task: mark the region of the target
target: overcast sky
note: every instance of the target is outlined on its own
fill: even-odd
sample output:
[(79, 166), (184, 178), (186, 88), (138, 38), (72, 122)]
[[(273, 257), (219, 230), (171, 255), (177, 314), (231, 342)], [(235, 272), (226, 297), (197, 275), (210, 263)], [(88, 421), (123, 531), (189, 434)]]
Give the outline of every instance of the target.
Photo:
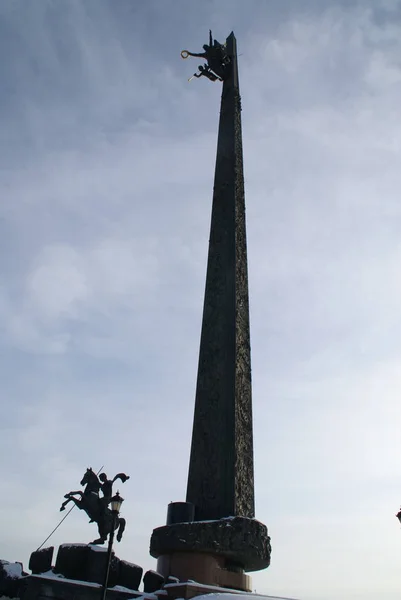
[[(103, 468), (110, 477), (123, 470), (132, 476), (121, 488), (128, 528), (116, 554), (147, 569), (156, 567), (147, 550), (152, 529), (164, 524), (168, 501), (185, 499), (208, 241), (221, 85), (203, 79), (187, 82), (200, 61), (180, 59), (181, 49), (200, 51), (210, 28), (221, 41), (234, 29), (238, 42), (242, 102), (250, 287), (257, 517), (269, 527), (273, 548), (271, 568), (252, 577), (257, 592), (313, 600), (399, 600), (401, 584), (401, 528), (394, 516), (401, 502), (401, 2), (394, 0), (119, 0), (0, 0), (0, 305), (1, 457), (0, 558), (28, 563), (30, 552), (40, 545), (62, 516), (58, 511), (66, 491), (77, 489), (86, 467)], [(53, 544), (91, 541), (97, 530), (76, 508), (51, 538)]]

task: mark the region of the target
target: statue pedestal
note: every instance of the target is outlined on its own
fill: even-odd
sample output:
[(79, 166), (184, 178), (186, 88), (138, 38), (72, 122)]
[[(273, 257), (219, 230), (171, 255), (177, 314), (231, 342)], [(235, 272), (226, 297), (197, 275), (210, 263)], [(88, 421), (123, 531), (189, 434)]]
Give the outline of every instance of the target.
[[(21, 600), (99, 600), (102, 588), (100, 584), (96, 584), (88, 582), (60, 578), (50, 575), (42, 574), (44, 575), (31, 575), (26, 578), (26, 586)], [(143, 595), (143, 593), (138, 591), (126, 589), (118, 586), (107, 589), (107, 596), (108, 600), (129, 600)]]
[[(53, 548), (45, 549), (40, 552), (32, 553), (30, 564), (35, 567), (35, 573), (25, 578), (25, 590), (21, 600), (53, 599), (62, 600), (92, 600), (97, 600), (100, 596), (100, 591), (102, 586), (107, 565), (107, 547), (82, 544), (64, 544), (59, 547), (54, 568), (48, 563), (52, 561)], [(107, 597), (111, 600), (123, 600), (143, 595), (138, 590), (141, 583), (143, 571), (142, 567), (118, 558), (112, 553), (109, 575)]]
[(153, 532), (150, 545), (150, 554), (159, 560), (157, 570), (166, 578), (170, 576), (178, 577), (180, 581), (192, 580), (205, 585), (234, 589), (246, 592), (251, 591), (251, 579), (245, 572), (261, 570), (269, 566), (271, 549), (270, 542), (266, 526), (256, 520), (243, 517), (231, 517), (214, 521), (198, 521), (172, 524), (157, 528)]

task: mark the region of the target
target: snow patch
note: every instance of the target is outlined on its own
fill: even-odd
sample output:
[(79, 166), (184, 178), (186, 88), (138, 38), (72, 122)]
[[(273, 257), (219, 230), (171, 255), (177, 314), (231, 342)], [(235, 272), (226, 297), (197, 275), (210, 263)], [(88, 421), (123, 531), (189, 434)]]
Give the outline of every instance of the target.
[(135, 592), (137, 591), (132, 589), (124, 586), (118, 585), (116, 585), (112, 587), (108, 587), (109, 590), (125, 592), (129, 592), (130, 593)]
[(254, 600), (264, 598), (270, 600), (295, 600), (295, 599), (280, 597), (274, 597), (260, 594), (252, 593), (235, 592), (235, 593), (223, 593), (216, 593), (208, 594), (197, 596), (197, 600), (238, 600), (238, 593), (242, 594), (241, 595), (241, 600)]
[(88, 544), (88, 545), (92, 551), (99, 552), (107, 552), (107, 547), (94, 544)]
[(9, 577), (13, 579), (18, 579), (22, 577), (22, 568), (21, 564), (17, 563), (11, 563), (7, 561), (1, 560), (1, 564), (4, 570), (8, 576)]
[[(241, 600), (258, 600), (263, 598), (270, 600), (296, 600), (296, 599), (285, 597), (276, 597), (254, 593), (245, 593), (241, 591), (231, 590), (228, 592), (220, 592), (221, 588), (195, 582), (190, 582), (199, 589), (205, 588), (205, 590), (216, 590), (216, 592), (209, 593), (197, 596), (195, 600), (238, 600), (238, 595), (241, 594)], [(164, 585), (164, 588), (170, 588), (179, 587), (190, 583), (189, 581), (187, 582), (173, 583)]]
[(101, 588), (100, 584), (95, 583), (86, 581), (74, 580), (65, 578), (61, 575), (56, 574), (51, 571), (38, 575), (32, 575), (30, 576), (39, 579), (49, 579), (62, 581), (64, 583), (68, 583), (77, 585), (81, 585), (90, 587)]
[(55, 573), (51, 570), (45, 572), (40, 574), (40, 576), (42, 576), (48, 578), (65, 579), (64, 575)]

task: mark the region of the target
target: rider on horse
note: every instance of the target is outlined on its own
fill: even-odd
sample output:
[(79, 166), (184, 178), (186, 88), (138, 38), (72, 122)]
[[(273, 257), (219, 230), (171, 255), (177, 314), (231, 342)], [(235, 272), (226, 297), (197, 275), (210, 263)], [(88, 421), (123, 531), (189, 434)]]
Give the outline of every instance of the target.
[(122, 473), (117, 474), (112, 480), (108, 480), (106, 473), (101, 473), (99, 476), (99, 480), (102, 482), (100, 488), (104, 496), (100, 500), (100, 504), (101, 512), (105, 512), (111, 500), (112, 496), (112, 487), (114, 482), (119, 478), (124, 484), (130, 477)]
[[(124, 484), (130, 477), (122, 473), (117, 474), (112, 480), (108, 480), (107, 476), (104, 472), (99, 477), (89, 467), (81, 481), (81, 484), (86, 486), (83, 492), (79, 490), (70, 492), (64, 496), (66, 499), (61, 506), (60, 510), (63, 511), (68, 502), (73, 501), (78, 508), (85, 511), (90, 518), (90, 522), (97, 522), (100, 537), (92, 543), (96, 544), (100, 544), (104, 543), (114, 524), (114, 528), (118, 528), (117, 541), (120, 541), (125, 528), (126, 523), (125, 519), (119, 516), (113, 518), (112, 513), (108, 506), (112, 498), (112, 487), (114, 482), (119, 478)], [(103, 492), (103, 497), (99, 499), (99, 489)], [(75, 497), (76, 494), (79, 498)]]

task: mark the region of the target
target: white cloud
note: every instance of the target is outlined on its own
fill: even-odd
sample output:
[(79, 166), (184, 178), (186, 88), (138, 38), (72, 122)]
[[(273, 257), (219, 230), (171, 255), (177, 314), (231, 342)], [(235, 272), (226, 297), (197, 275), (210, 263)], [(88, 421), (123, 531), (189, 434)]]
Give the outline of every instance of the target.
[(53, 247), (44, 247), (40, 258), (28, 277), (27, 284), (27, 302), (35, 308), (45, 319), (56, 319), (62, 315), (73, 316), (76, 310), (76, 305), (84, 300), (88, 293), (88, 289), (85, 276), (79, 267), (79, 256), (77, 251), (73, 248), (66, 246)]

